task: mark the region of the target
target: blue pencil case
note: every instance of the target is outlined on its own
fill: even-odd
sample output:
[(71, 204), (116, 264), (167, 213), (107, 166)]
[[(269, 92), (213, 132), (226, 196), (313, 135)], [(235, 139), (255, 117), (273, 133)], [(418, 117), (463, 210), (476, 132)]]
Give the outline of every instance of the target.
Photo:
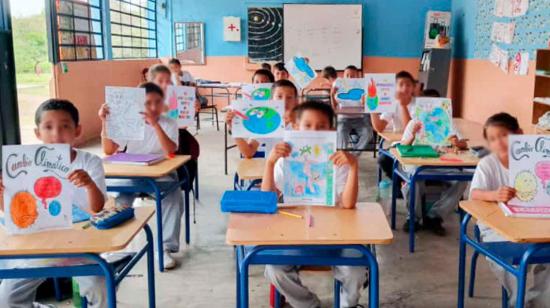
[(221, 201), (221, 208), (222, 212), (243, 213), (255, 213), (272, 214), (277, 212), (277, 194), (274, 192), (250, 191), (226, 191), (223, 195)]
[(127, 205), (117, 205), (115, 208), (107, 209), (100, 212), (92, 216), (90, 219), (91, 224), (98, 229), (103, 230), (112, 228), (117, 226), (135, 217), (134, 210), (133, 208)]

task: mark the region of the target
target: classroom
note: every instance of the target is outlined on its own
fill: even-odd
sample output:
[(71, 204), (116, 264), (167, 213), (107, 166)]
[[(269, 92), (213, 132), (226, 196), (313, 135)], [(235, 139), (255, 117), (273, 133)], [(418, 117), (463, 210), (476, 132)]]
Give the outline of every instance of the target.
[(232, 307), (355, 308), (491, 307), (550, 308), (550, 0), (0, 0), (0, 161), (0, 308)]

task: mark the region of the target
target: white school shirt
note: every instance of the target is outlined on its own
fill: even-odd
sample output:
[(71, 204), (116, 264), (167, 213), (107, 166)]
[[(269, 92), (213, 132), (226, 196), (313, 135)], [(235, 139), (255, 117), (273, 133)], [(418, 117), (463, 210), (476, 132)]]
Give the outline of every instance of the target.
[[(96, 155), (82, 150), (75, 149), (76, 153), (76, 157), (72, 163), (70, 172), (77, 170), (82, 170), (86, 171), (103, 195), (106, 201), (108, 197), (107, 193), (103, 163), (102, 159)], [(87, 197), (87, 193), (85, 188), (76, 188), (73, 196), (73, 204), (85, 211), (90, 210), (89, 201)]]
[[(399, 112), (400, 105), (398, 101), (394, 112), (386, 112), (381, 114), (380, 118), (388, 123), (386, 130), (396, 132), (401, 132), (408, 123), (403, 123), (401, 112)], [(411, 119), (414, 112), (415, 101), (414, 97), (407, 107), (410, 115)]]
[[(145, 130), (144, 139), (139, 141), (112, 140), (119, 145), (119, 151), (125, 150), (126, 153), (135, 154), (164, 154), (163, 149), (155, 130), (152, 126), (146, 123), (145, 126)], [(178, 125), (176, 121), (161, 115), (159, 118), (158, 122), (160, 126), (165, 133), (172, 141), (178, 145), (179, 135)]]
[[(350, 169), (348, 165), (340, 167), (336, 167), (335, 177), (336, 203), (338, 205), (340, 205), (342, 196), (347, 180)], [(276, 163), (274, 169), (274, 179), (276, 188), (282, 193), (284, 185), (284, 158), (280, 158)]]

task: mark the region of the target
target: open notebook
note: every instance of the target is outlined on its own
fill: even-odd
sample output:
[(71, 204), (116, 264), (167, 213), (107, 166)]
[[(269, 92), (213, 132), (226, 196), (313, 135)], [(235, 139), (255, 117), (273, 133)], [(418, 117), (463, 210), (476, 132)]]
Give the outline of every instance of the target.
[(165, 160), (164, 155), (160, 154), (137, 154), (121, 153), (117, 153), (117, 154), (107, 157), (104, 160), (106, 163), (115, 164), (140, 165), (145, 166), (155, 164)]

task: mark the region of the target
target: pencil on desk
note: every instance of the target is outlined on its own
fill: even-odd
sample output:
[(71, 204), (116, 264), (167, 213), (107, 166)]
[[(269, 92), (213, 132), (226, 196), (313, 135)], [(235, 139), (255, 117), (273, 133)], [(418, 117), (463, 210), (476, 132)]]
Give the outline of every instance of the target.
[(303, 217), (303, 216), (296, 214), (284, 211), (279, 210), (278, 212), (283, 215), (291, 217), (296, 218), (302, 219)]

